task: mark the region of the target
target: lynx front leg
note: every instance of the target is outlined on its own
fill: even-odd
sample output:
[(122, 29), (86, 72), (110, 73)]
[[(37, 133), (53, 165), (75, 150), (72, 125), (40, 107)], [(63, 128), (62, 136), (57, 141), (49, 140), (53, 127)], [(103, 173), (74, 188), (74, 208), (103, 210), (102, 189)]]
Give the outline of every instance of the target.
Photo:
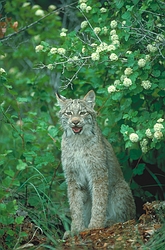
[(71, 231), (73, 234), (81, 231), (85, 228), (84, 221), (84, 216), (83, 218), (84, 210), (84, 202), (85, 190), (79, 188), (75, 181), (72, 181), (68, 182), (68, 195), (70, 207), (71, 217), (72, 218)]
[(89, 228), (96, 228), (103, 227), (105, 226), (106, 218), (106, 214), (108, 198), (108, 179), (106, 175), (105, 177), (101, 179), (99, 178), (93, 182), (92, 193), (92, 210), (90, 223), (88, 227)]

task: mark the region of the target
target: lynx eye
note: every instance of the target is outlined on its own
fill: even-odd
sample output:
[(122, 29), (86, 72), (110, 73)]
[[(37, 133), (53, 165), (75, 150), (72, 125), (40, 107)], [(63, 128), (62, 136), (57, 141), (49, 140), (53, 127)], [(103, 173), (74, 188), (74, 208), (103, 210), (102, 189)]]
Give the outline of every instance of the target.
[(69, 116), (73, 114), (71, 111), (67, 111), (66, 113), (65, 111), (65, 115)]
[(85, 111), (80, 111), (79, 114), (81, 116), (86, 115), (88, 113)]

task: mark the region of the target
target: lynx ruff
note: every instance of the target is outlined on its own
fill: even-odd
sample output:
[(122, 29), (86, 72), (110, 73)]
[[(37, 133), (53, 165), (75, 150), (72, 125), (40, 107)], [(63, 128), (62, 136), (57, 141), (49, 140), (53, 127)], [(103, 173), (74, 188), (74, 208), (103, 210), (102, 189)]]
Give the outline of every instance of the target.
[(130, 189), (128, 185), (125, 181), (120, 167), (111, 145), (103, 136), (96, 122), (96, 113), (93, 109), (95, 104), (95, 93), (91, 89), (83, 99), (67, 99), (64, 97), (57, 94), (57, 99), (61, 109), (59, 113), (62, 126), (64, 130), (61, 147), (62, 149), (62, 163), (65, 176), (68, 187), (68, 195), (72, 220), (71, 229), (71, 233), (75, 234), (86, 229), (105, 227), (118, 222), (124, 222), (135, 217), (135, 203)]

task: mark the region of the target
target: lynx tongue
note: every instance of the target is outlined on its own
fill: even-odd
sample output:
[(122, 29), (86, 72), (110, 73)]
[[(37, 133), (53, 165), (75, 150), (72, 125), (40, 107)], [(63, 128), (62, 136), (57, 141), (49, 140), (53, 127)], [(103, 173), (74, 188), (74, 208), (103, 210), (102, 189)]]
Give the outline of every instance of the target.
[(73, 132), (76, 133), (80, 133), (82, 129), (82, 127), (78, 127), (74, 126), (76, 127), (72, 127)]

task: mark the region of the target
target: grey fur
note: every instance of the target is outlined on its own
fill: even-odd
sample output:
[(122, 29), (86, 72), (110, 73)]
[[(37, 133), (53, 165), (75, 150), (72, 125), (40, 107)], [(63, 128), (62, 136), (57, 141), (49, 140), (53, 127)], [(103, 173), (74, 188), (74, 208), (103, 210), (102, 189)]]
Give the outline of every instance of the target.
[(135, 218), (135, 203), (130, 189), (128, 185), (125, 181), (120, 167), (111, 145), (103, 136), (96, 122), (96, 113), (93, 108), (95, 103), (95, 94), (92, 90), (82, 99), (67, 99), (57, 95), (57, 99), (61, 108), (60, 113), (60, 119), (64, 131), (62, 139), (62, 163), (65, 176), (68, 187), (68, 195), (72, 221), (71, 228), (71, 232), (75, 233), (82, 231), (86, 228), (96, 228), (108, 226), (118, 222), (123, 222)]

